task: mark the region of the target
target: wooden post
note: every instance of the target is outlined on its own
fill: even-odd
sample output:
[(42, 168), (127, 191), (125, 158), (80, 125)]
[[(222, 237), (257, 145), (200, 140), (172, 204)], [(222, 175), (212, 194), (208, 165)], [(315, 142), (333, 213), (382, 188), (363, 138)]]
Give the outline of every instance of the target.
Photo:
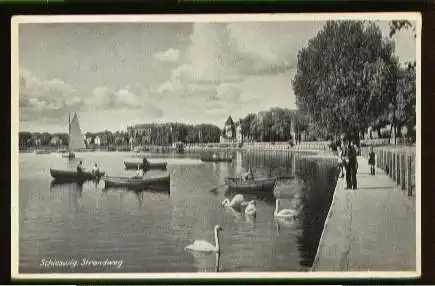
[(405, 154), (401, 154), (401, 186), (402, 190), (405, 190), (406, 188), (406, 169), (405, 158)]
[(407, 169), (408, 173), (408, 196), (412, 196), (412, 167), (411, 156), (407, 156), (408, 158), (408, 171)]
[(402, 173), (400, 169), (401, 165), (400, 163), (401, 163), (400, 157), (401, 157), (399, 153), (397, 153), (397, 184), (400, 185), (400, 180), (402, 177)]

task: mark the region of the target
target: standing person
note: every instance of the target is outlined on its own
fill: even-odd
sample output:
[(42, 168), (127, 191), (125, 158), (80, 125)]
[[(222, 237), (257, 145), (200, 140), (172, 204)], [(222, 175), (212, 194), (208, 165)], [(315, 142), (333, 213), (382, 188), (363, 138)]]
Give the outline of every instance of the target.
[(82, 175), (83, 173), (83, 169), (82, 162), (81, 160), (77, 166), (76, 170), (77, 170), (78, 175)]
[(99, 175), (99, 171), (100, 171), (96, 163), (95, 162), (93, 169), (92, 168), (92, 173), (94, 176), (98, 176)]
[(357, 148), (354, 143), (354, 141), (351, 141), (348, 155), (349, 159), (350, 171), (351, 183), (352, 189), (356, 190), (357, 188), (357, 179), (356, 177), (358, 165), (357, 158)]
[(368, 163), (370, 166), (370, 173), (371, 175), (375, 175), (375, 154), (373, 150), (373, 147), (370, 147), (369, 157), (368, 159)]
[[(343, 151), (342, 146), (337, 146), (338, 165), (339, 171), (339, 175), (342, 179), (344, 176), (344, 168)], [(341, 173), (341, 177), (340, 175)]]
[(350, 143), (346, 142), (345, 143), (343, 146), (344, 147), (343, 154), (344, 160), (343, 162), (345, 167), (346, 177), (346, 189), (351, 189), (352, 187), (351, 175), (349, 157), (350, 147)]

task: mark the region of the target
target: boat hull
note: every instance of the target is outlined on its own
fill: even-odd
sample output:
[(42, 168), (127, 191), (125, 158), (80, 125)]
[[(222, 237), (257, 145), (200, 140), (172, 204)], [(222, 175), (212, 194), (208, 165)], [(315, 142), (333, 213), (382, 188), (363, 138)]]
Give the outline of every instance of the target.
[(140, 189), (162, 187), (169, 190), (170, 182), (170, 175), (166, 175), (168, 176), (149, 178), (127, 177), (114, 177), (106, 176), (101, 179), (105, 181), (105, 188), (121, 188)]
[(35, 149), (34, 154), (39, 155), (49, 154), (52, 152), (48, 150), (36, 150)]
[(64, 182), (79, 182), (83, 181), (99, 179), (101, 177), (105, 175), (105, 172), (100, 172), (96, 175), (90, 172), (83, 172), (80, 176), (77, 171), (64, 170), (50, 169), (50, 173), (54, 180)]
[[(150, 162), (148, 166), (144, 169), (146, 170), (155, 169), (166, 170), (167, 168), (167, 164), (166, 162), (158, 163), (152, 163)], [(141, 162), (124, 162), (125, 168), (128, 169), (137, 169), (139, 165), (140, 170), (141, 169), (143, 169), (143, 163)]]
[(206, 162), (232, 162), (233, 159), (231, 158), (215, 158), (209, 157), (211, 158), (206, 157), (202, 157), (201, 160), (201, 161)]
[(274, 191), (277, 180), (277, 178), (272, 178), (256, 180), (252, 180), (244, 181), (239, 178), (226, 178), (225, 181), (226, 185), (227, 185), (229, 190), (240, 192), (272, 192)]
[(75, 153), (63, 153), (62, 156), (64, 158), (72, 159), (75, 158)]

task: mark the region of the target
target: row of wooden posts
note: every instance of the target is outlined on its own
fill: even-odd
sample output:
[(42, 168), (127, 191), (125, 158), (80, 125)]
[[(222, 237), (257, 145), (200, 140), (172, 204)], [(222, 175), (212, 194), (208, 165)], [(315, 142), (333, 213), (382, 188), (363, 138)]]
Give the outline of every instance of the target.
[(376, 166), (381, 169), (385, 171), (391, 179), (397, 183), (403, 190), (407, 190), (408, 196), (412, 196), (415, 189), (415, 154), (402, 151), (402, 150), (383, 148), (379, 148), (374, 150), (376, 157)]

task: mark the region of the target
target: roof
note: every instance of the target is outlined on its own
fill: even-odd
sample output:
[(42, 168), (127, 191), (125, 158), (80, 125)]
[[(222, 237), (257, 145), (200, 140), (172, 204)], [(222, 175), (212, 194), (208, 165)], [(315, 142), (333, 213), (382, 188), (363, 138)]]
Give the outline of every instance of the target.
[(232, 118), (230, 117), (232, 116), (229, 116), (226, 121), (225, 124), (226, 125), (234, 125), (234, 122)]

